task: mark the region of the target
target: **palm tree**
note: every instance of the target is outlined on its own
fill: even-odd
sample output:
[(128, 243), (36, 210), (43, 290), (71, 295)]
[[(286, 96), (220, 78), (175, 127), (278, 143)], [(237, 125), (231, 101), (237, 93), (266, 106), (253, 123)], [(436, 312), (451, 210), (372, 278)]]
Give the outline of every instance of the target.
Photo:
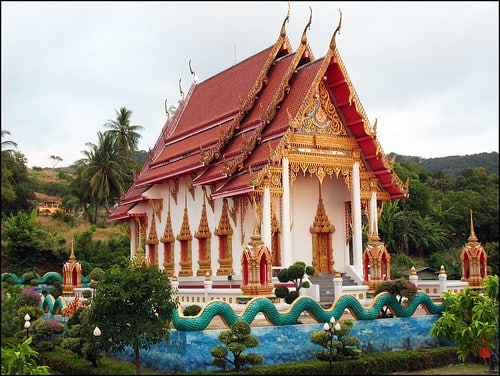
[[(5, 149), (5, 147), (13, 146), (13, 147), (17, 148), (18, 144), (13, 141), (8, 140), (6, 141), (1, 141), (1, 148), (2, 152), (4, 151), (8, 152), (12, 152), (14, 150), (10, 149)], [(6, 130), (1, 130), (1, 138), (3, 139), (6, 135), (10, 135), (10, 132)]]
[(139, 125), (131, 125), (130, 122), (132, 111), (122, 106), (119, 111), (115, 109), (116, 115), (116, 120), (109, 120), (104, 125), (105, 127), (110, 129), (105, 133), (109, 133), (115, 137), (118, 141), (118, 146), (124, 150), (126, 154), (130, 155), (132, 153), (137, 150), (138, 141), (142, 137), (137, 131), (145, 128)]
[(109, 199), (115, 197), (119, 197), (124, 190), (124, 185), (129, 175), (124, 168), (130, 164), (130, 158), (123, 154), (117, 138), (114, 138), (112, 134), (108, 132), (98, 132), (98, 145), (86, 143), (92, 149), (83, 151), (87, 158), (80, 162), (84, 166), (81, 172), (81, 178), (89, 183), (90, 193), (96, 202), (104, 198), (106, 213), (110, 214), (109, 205)]

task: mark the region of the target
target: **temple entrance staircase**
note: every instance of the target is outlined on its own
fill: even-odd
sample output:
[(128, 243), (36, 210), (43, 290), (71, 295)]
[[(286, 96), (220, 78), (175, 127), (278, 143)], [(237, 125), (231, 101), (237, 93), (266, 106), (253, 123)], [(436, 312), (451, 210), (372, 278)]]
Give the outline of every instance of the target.
[[(336, 298), (334, 292), (334, 286), (333, 282), (334, 274), (327, 272), (322, 272), (316, 277), (310, 277), (310, 281), (314, 284), (319, 285), (320, 299), (319, 304), (325, 308), (329, 308)], [(341, 276), (343, 280), (343, 286), (352, 286), (356, 285), (355, 281), (349, 276), (342, 272)]]

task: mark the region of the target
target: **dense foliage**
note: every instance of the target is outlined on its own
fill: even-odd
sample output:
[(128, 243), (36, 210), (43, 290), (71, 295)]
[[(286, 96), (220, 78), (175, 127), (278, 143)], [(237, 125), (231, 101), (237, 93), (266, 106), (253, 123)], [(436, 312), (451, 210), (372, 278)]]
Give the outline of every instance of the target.
[(290, 291), (287, 286), (280, 286), (276, 287), (275, 291), (275, 295), (280, 298), (284, 298), (286, 303), (290, 304), (299, 297), (301, 288), (309, 288), (311, 283), (307, 280), (303, 280), (309, 276), (313, 276), (315, 272), (315, 268), (311, 266), (307, 266), (304, 262), (300, 261), (294, 262), (294, 264), (287, 268), (281, 269), (278, 275), (278, 280), (283, 283), (292, 282), (294, 283), (295, 290)]
[(124, 350), (126, 346), (131, 346), (134, 352), (137, 374), (141, 373), (140, 349), (147, 350), (153, 344), (169, 339), (169, 327), (172, 317), (172, 312), (178, 306), (173, 297), (174, 292), (167, 274), (155, 265), (148, 265), (139, 261), (139, 263), (130, 261), (122, 265), (115, 265), (106, 271), (104, 278), (95, 283), (96, 294), (88, 311), (88, 324), (85, 329), (89, 332), (97, 326), (102, 330), (101, 343), (103, 349), (119, 352)]
[[(258, 337), (251, 335), (251, 327), (245, 320), (238, 320), (231, 326), (230, 330), (223, 331), (218, 335), (218, 340), (225, 345), (212, 348), (210, 352), (213, 357), (212, 363), (216, 366), (221, 367), (224, 371), (226, 368), (228, 363), (232, 364), (235, 370), (239, 371), (247, 365), (256, 365), (262, 363), (264, 359), (262, 355), (257, 353), (242, 353), (247, 349), (256, 347), (259, 343)], [(230, 352), (233, 356), (228, 356)]]
[(459, 359), (463, 361), (476, 356), (479, 352), (480, 347), (485, 347), (491, 350), (498, 349), (499, 311), (499, 284), (498, 275), (490, 276), (483, 282), (484, 294), (476, 289), (466, 288), (463, 292), (457, 293), (445, 292), (444, 297), (446, 306), (446, 310), (442, 315), (434, 324), (430, 331), (430, 334), (443, 339), (450, 340), (457, 344), (457, 351)]
[[(391, 255), (391, 278), (397, 278), (405, 274), (411, 266), (419, 267), (428, 266), (436, 269), (444, 265), (450, 280), (461, 278), (460, 253), (469, 236), (471, 229), (471, 210), (475, 234), (484, 247), (488, 256), (488, 274), (498, 275), (500, 262), (498, 257), (499, 213), (498, 153), (480, 153), (472, 155), (428, 159), (398, 155), (394, 169), (404, 183), (408, 178), (410, 194), (408, 198), (385, 203), (379, 222), (379, 234)], [(31, 176), (27, 171), (26, 160), (13, 141), (3, 139), (11, 133), (2, 129), (2, 215), (2, 255), (2, 261), (8, 259), (9, 272), (24, 272), (28, 267), (46, 271), (59, 271), (61, 264), (69, 252), (69, 245), (64, 243), (56, 233), (49, 233), (47, 237), (37, 233), (40, 228), (27, 228), (28, 236), (10, 231), (4, 236), (5, 229), (12, 225), (14, 221), (24, 221), (20, 213), (29, 216), (36, 203), (34, 192), (60, 196), (64, 207), (73, 217), (77, 216), (96, 226), (107, 226), (106, 217), (111, 207), (118, 202), (120, 196), (132, 183), (135, 172), (139, 170), (147, 157), (147, 152), (136, 150), (142, 127), (131, 124), (132, 111), (121, 107), (116, 113), (116, 119), (107, 121), (104, 126), (107, 130), (98, 133), (98, 143), (87, 142), (83, 158), (70, 167), (55, 168), (63, 182), (45, 182), (40, 179), (41, 168), (34, 168)], [(129, 254), (127, 236), (102, 242), (92, 240), (94, 228), (79, 235), (76, 240), (75, 250), (84, 264), (84, 275), (96, 267), (105, 269)], [(74, 224), (68, 215), (60, 219), (73, 226)], [(24, 259), (23, 253), (34, 255)]]
[(310, 341), (315, 344), (319, 345), (324, 348), (315, 352), (316, 357), (321, 360), (328, 360), (337, 361), (344, 360), (345, 358), (361, 356), (360, 341), (357, 336), (349, 335), (354, 324), (353, 320), (345, 320), (336, 323), (333, 315), (329, 325), (327, 322), (324, 326), (323, 330), (313, 332), (310, 337)]

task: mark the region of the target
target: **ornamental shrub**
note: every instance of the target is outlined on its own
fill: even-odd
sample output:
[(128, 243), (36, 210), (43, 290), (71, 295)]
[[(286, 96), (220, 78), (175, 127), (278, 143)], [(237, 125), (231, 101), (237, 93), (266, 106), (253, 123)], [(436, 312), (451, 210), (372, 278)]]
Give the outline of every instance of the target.
[(33, 307), (39, 306), (40, 302), (40, 294), (36, 291), (33, 289), (22, 289), (17, 298), (17, 302), (18, 306), (35, 306)]
[(349, 335), (354, 324), (352, 320), (347, 320), (347, 319), (340, 323), (340, 330), (335, 330), (332, 337), (330, 332), (325, 330), (317, 331), (313, 332), (310, 337), (310, 341), (315, 344), (322, 346), (325, 350), (317, 350), (314, 355), (320, 360), (330, 360), (330, 354), (332, 354), (332, 360), (341, 360), (361, 355), (360, 345), (360, 341), (358, 337)]
[(198, 305), (190, 305), (186, 307), (185, 307), (183, 311), (183, 315), (186, 316), (196, 316), (202, 309), (202, 307)]
[[(211, 363), (225, 370), (228, 362), (234, 365), (236, 371), (238, 371), (248, 364), (254, 365), (262, 363), (264, 359), (262, 355), (257, 353), (243, 354), (246, 349), (256, 347), (259, 343), (259, 339), (255, 336), (250, 335), (251, 331), (250, 325), (245, 320), (238, 320), (231, 326), (230, 330), (223, 331), (218, 335), (218, 340), (223, 343), (226, 347), (214, 347), (209, 351), (214, 358)], [(232, 357), (228, 357), (230, 351), (232, 353)]]
[(275, 295), (279, 298), (284, 298), (286, 303), (290, 304), (296, 299), (300, 296), (300, 288), (309, 288), (310, 284), (307, 280), (303, 281), (305, 275), (312, 276), (315, 274), (315, 268), (311, 266), (306, 266), (305, 262), (297, 261), (292, 265), (288, 268), (283, 269), (279, 272), (278, 276), (278, 280), (283, 283), (292, 282), (295, 284), (295, 290), (291, 291), (285, 286), (279, 286), (275, 288)]
[[(401, 305), (405, 304), (409, 304), (416, 294), (418, 290), (415, 284), (404, 278), (400, 278), (398, 279), (389, 281), (385, 281), (379, 284), (376, 288), (374, 294), (377, 295), (383, 292), (388, 292), (394, 296)], [(384, 306), (379, 314), (379, 317), (389, 317), (389, 310), (387, 306)]]

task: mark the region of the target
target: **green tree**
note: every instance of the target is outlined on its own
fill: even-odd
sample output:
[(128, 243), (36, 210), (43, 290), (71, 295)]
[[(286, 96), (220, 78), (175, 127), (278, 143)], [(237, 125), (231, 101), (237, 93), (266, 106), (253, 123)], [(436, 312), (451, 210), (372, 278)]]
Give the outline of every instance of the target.
[(33, 209), (30, 214), (20, 211), (15, 215), (2, 212), (2, 256), (8, 266), (9, 273), (10, 272), (19, 274), (27, 270), (31, 270), (34, 266), (44, 266), (56, 264), (62, 265), (64, 261), (63, 244), (62, 240), (53, 236), (40, 227), (36, 226), (35, 222), (37, 215), (36, 209)]
[(275, 290), (275, 295), (280, 298), (284, 298), (286, 303), (290, 304), (299, 297), (301, 288), (310, 288), (310, 281), (303, 281), (305, 275), (313, 276), (315, 272), (315, 268), (311, 266), (306, 267), (305, 263), (301, 261), (297, 261), (292, 265), (288, 268), (283, 269), (279, 272), (278, 276), (278, 280), (283, 283), (292, 282), (295, 284), (295, 291), (290, 291), (287, 286), (278, 286)]
[[(228, 362), (234, 365), (236, 371), (240, 371), (245, 365), (250, 364), (255, 365), (263, 362), (263, 356), (257, 353), (243, 354), (246, 349), (258, 346), (259, 342), (258, 337), (251, 335), (251, 327), (245, 320), (238, 320), (231, 326), (230, 330), (222, 331), (218, 337), (219, 342), (223, 343), (225, 347), (220, 346), (212, 348), (210, 352), (213, 357), (212, 364), (225, 369)], [(232, 354), (232, 359), (228, 356), (230, 351)]]
[(315, 344), (322, 346), (325, 350), (317, 350), (315, 353), (316, 357), (321, 360), (330, 360), (330, 354), (332, 354), (332, 360), (342, 360), (348, 357), (358, 356), (361, 354), (359, 337), (349, 335), (354, 324), (352, 320), (345, 320), (341, 323), (335, 323), (335, 318), (332, 316), (329, 324), (325, 323), (323, 330), (313, 332), (310, 337), (310, 341)]
[(30, 347), (32, 337), (30, 337), (21, 344), (11, 345), (7, 347), (2, 347), (1, 356), (2, 360), (1, 373), (3, 375), (45, 375), (49, 374), (49, 366), (41, 366), (37, 365), (38, 352)]
[(131, 159), (122, 153), (122, 149), (115, 138), (109, 133), (98, 132), (99, 144), (86, 143), (91, 149), (83, 152), (86, 156), (86, 160), (82, 163), (86, 166), (81, 170), (81, 178), (89, 182), (90, 194), (96, 203), (100, 200), (104, 200), (106, 214), (110, 214), (109, 205), (110, 199), (118, 199), (124, 191), (125, 184), (130, 175), (124, 167), (132, 165)]
[(498, 346), (499, 304), (498, 306), (499, 288), (498, 275), (493, 276), (488, 276), (483, 283), (484, 295), (477, 290), (466, 287), (464, 291), (457, 293), (447, 292), (443, 293), (444, 301), (446, 308), (430, 330), (430, 334), (436, 337), (452, 341), (456, 344), (458, 357), (460, 360), (465, 362), (468, 358), (477, 356), (480, 347), (486, 347), (491, 350)]
[(119, 111), (115, 109), (116, 115), (116, 120), (109, 120), (103, 125), (110, 130), (105, 132), (111, 134), (117, 141), (119, 147), (123, 150), (126, 155), (130, 155), (137, 150), (138, 141), (142, 137), (138, 131), (144, 129), (144, 127), (137, 125), (130, 125), (130, 118), (133, 112), (122, 106)]
[(97, 325), (102, 331), (101, 342), (104, 350), (123, 351), (126, 346), (132, 346), (135, 356), (136, 373), (141, 375), (140, 349), (148, 349), (152, 345), (170, 337), (169, 327), (173, 310), (177, 307), (177, 303), (173, 298), (173, 290), (167, 274), (155, 265), (138, 264), (130, 261), (125, 265), (115, 265), (107, 271), (103, 279), (95, 282), (96, 294), (88, 311), (90, 327), (86, 331), (91, 332)]
[(27, 211), (31, 209), (32, 203), (35, 199), (35, 195), (31, 186), (26, 167), (27, 160), (21, 152), (12, 150), (1, 150), (1, 200), (2, 212), (11, 213), (21, 210)]
[[(415, 296), (417, 292), (417, 287), (413, 283), (408, 280), (404, 278), (400, 278), (396, 280), (386, 281), (379, 284), (376, 288), (374, 292), (375, 296), (384, 292), (388, 292), (394, 296), (400, 304), (409, 304)], [(380, 317), (388, 317), (388, 312), (389, 308), (385, 306), (381, 309)]]

